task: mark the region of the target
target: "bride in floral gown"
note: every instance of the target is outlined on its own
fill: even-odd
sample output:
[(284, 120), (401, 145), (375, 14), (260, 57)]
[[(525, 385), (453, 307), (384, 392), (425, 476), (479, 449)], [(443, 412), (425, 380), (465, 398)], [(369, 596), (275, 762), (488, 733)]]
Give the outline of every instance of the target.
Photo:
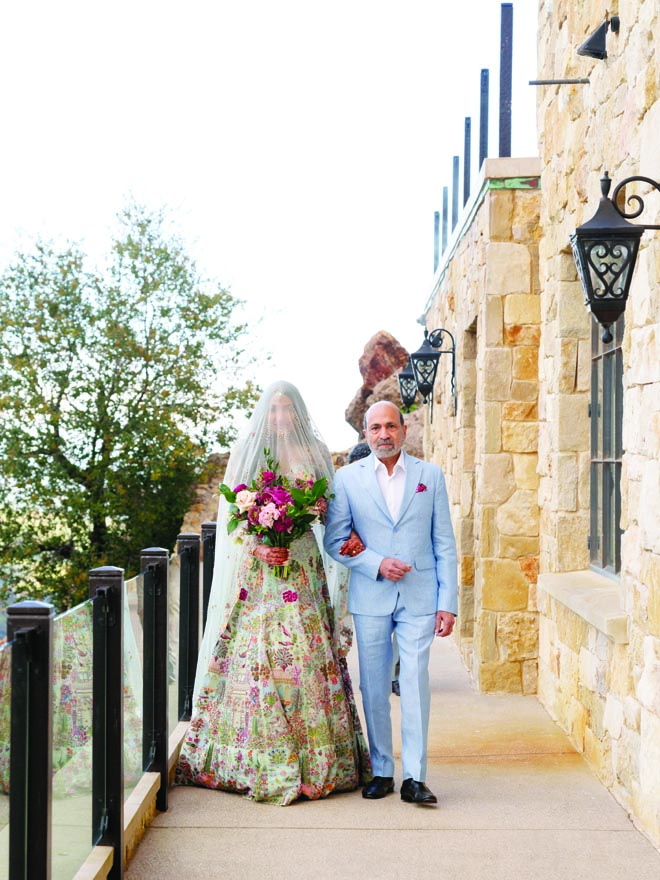
[[(238, 792), (254, 800), (287, 806), (299, 797), (316, 799), (337, 791), (350, 791), (370, 778), (371, 772), (366, 744), (360, 725), (346, 663), (351, 634), (346, 609), (348, 571), (323, 554), (322, 525), (318, 523), (287, 550), (262, 546), (249, 537), (239, 544), (227, 532), (227, 502), (220, 498), (213, 586), (196, 679), (193, 716), (177, 767), (176, 782)], [(286, 477), (327, 478), (330, 491), (334, 472), (331, 457), (310, 418), (299, 391), (287, 382), (276, 382), (264, 392), (244, 432), (231, 453), (225, 481), (230, 487), (250, 483), (266, 465), (264, 450), (269, 449)], [(276, 577), (273, 566), (287, 564), (288, 578)]]

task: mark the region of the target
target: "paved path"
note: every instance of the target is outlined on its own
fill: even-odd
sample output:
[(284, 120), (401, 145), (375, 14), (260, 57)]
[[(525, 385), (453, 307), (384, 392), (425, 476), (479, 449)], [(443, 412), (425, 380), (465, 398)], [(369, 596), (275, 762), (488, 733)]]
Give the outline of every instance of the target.
[[(297, 803), (285, 808), (249, 802), (236, 795), (182, 786), (171, 791), (169, 812), (159, 815), (147, 832), (128, 868), (127, 879), (150, 878), (233, 878), (237, 880), (315, 880), (319, 878), (371, 880), (428, 877), (456, 880), (584, 880), (660, 879), (660, 854), (634, 826), (534, 697), (475, 694), (454, 645), (437, 639), (432, 654), (432, 708), (428, 784), (441, 800), (437, 808), (406, 804), (397, 792), (380, 801), (364, 801), (359, 792), (333, 795), (322, 801)], [(394, 713), (399, 702), (393, 697)]]

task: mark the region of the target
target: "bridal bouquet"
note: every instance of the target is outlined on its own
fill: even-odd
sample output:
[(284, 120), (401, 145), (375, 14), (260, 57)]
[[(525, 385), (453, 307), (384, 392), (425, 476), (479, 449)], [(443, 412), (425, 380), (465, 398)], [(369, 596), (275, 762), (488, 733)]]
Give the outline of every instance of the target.
[[(223, 483), (219, 486), (219, 490), (229, 503), (228, 535), (240, 528), (247, 534), (257, 536), (262, 543), (274, 547), (289, 548), (295, 539), (304, 535), (315, 521), (324, 521), (327, 510), (327, 481), (325, 477), (317, 480), (302, 475), (291, 481), (277, 471), (279, 464), (275, 462), (270, 450), (264, 449), (266, 468), (262, 470), (250, 486), (241, 483), (233, 489)], [(284, 579), (289, 576), (288, 566), (274, 566), (275, 575)]]

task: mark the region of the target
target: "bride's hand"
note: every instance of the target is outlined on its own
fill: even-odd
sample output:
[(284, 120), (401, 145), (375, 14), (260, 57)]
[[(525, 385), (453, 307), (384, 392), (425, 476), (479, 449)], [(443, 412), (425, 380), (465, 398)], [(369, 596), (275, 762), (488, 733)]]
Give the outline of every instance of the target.
[(340, 549), (340, 555), (355, 556), (362, 552), (365, 548), (364, 544), (357, 533), (352, 529), (349, 538), (342, 545)]
[(290, 556), (290, 552), (288, 548), (273, 547), (262, 544), (257, 544), (253, 551), (253, 555), (261, 561), (271, 566), (280, 566), (288, 563)]

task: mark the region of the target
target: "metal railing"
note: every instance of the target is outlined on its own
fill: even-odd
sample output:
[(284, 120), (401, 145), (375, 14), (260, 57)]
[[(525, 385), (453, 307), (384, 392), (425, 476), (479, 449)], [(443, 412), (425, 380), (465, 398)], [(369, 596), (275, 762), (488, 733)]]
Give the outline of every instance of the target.
[[(52, 604), (27, 600), (7, 608), (7, 643), (0, 647), (0, 878), (37, 880), (73, 876), (97, 844), (112, 847), (114, 854), (109, 877), (118, 878), (124, 875), (124, 803), (144, 771), (160, 774), (160, 786), (156, 796), (156, 809), (167, 811), (170, 714), (178, 721), (190, 719), (202, 617), (205, 622), (214, 561), (215, 523), (203, 523), (203, 536), (186, 534), (178, 536), (179, 578), (170, 582), (170, 552), (159, 547), (143, 550), (140, 575), (125, 583), (123, 569), (109, 566), (90, 571), (89, 601), (57, 617)], [(200, 549), (204, 550), (203, 578), (200, 584)]]

